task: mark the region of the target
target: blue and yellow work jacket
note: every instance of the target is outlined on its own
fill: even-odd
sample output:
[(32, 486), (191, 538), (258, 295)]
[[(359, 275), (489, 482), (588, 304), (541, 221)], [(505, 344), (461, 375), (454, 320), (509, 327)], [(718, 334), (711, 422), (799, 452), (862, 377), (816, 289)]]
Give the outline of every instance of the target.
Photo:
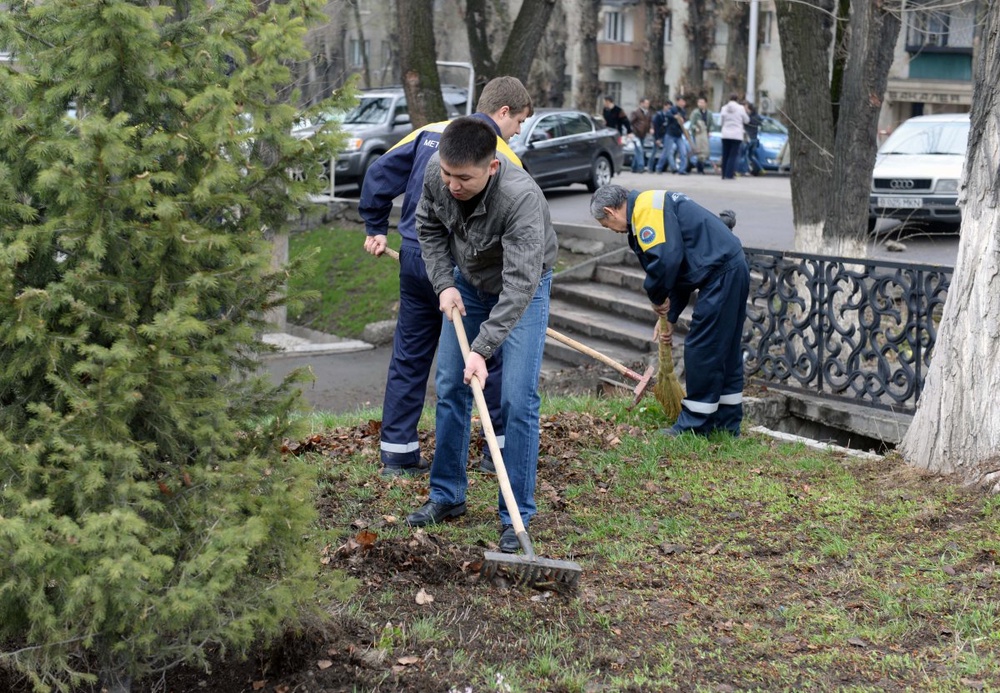
[[(416, 227), (416, 212), (421, 196), (425, 170), (431, 156), (437, 152), (441, 136), (449, 121), (444, 121), (427, 125), (410, 133), (370, 166), (364, 178), (359, 204), (359, 212), (366, 225), (366, 232), (370, 236), (387, 234), (393, 199), (405, 193), (398, 229), (404, 240), (414, 244), (418, 243)], [(493, 119), (486, 114), (476, 113), (473, 117), (481, 118), (497, 132), (497, 152), (520, 167), (521, 162), (501, 136), (501, 131)]]
[(659, 190), (629, 192), (627, 214), (629, 221), (628, 242), (646, 272), (644, 288), (652, 304), (661, 305), (669, 297), (670, 306), (667, 319), (674, 324), (689, 301), (691, 293), (702, 286), (714, 273), (743, 251), (740, 241), (718, 216), (693, 201), (682, 193)]

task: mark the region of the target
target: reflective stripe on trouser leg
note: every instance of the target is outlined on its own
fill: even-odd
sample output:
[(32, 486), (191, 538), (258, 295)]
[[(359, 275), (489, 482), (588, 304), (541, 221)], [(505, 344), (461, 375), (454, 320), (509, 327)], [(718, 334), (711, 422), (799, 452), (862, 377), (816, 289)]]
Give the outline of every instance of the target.
[(749, 286), (749, 271), (744, 258), (724, 276), (727, 311), (731, 313), (731, 321), (728, 344), (725, 345), (727, 355), (724, 362), (723, 385), (719, 402), (720, 406), (714, 417), (713, 425), (716, 430), (723, 430), (735, 435), (739, 434), (744, 413), (742, 392), (744, 385), (744, 368), (742, 346)]
[[(748, 276), (745, 259), (741, 254), (722, 268), (700, 289), (694, 310), (690, 329), (684, 341), (684, 353), (687, 393), (675, 428), (706, 434), (716, 429), (722, 395), (732, 395), (742, 392), (743, 380), (741, 345), (742, 327), (745, 319)], [(742, 415), (742, 406), (727, 403), (722, 407), (728, 411), (721, 427), (730, 428), (733, 424), (733, 416), (738, 416), (735, 422), (737, 431)]]
[(393, 342), (393, 351), (389, 366), (383, 404), (381, 438), (381, 461), (386, 466), (411, 466), (419, 462), (418, 423), (423, 410), (427, 388), (427, 383), (441, 330), (441, 318), (437, 296), (427, 277), (418, 246), (404, 243), (400, 251), (400, 306)]

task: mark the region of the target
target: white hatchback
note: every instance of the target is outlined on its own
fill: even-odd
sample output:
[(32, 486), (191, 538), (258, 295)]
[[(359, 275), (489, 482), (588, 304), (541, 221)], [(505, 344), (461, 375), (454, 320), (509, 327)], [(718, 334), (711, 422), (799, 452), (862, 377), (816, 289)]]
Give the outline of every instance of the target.
[(964, 167), (970, 125), (969, 114), (960, 114), (942, 114), (914, 117), (899, 125), (879, 148), (874, 168), (870, 197), (869, 230), (874, 229), (878, 218), (890, 218), (908, 222), (938, 222), (959, 225), (962, 219), (957, 203), (959, 187)]

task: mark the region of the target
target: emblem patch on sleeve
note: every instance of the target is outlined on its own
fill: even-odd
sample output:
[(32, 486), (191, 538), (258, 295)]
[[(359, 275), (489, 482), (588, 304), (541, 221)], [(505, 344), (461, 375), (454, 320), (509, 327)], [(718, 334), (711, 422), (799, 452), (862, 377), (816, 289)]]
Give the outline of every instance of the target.
[(638, 238), (641, 243), (645, 246), (652, 244), (656, 237), (656, 230), (650, 226), (645, 226), (639, 231)]

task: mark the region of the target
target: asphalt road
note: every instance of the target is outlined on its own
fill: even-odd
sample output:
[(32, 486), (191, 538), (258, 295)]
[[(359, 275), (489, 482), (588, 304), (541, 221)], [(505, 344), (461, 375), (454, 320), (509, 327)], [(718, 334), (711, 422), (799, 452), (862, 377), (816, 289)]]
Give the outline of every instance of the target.
[[(725, 181), (716, 175), (636, 174), (628, 172), (615, 177), (614, 181), (626, 187), (640, 189), (668, 189), (683, 192), (702, 205), (716, 212), (726, 209), (736, 210), (738, 221), (736, 229), (745, 246), (780, 250), (792, 247), (793, 237), (790, 184), (787, 176), (769, 175)], [(279, 379), (295, 368), (306, 368), (316, 379), (303, 388), (305, 399), (317, 410), (341, 413), (381, 407), (392, 348), (384, 346), (372, 350), (302, 357), (286, 357), (269, 360), (266, 365), (273, 378)], [(955, 233), (912, 232), (901, 234), (899, 228), (889, 228), (874, 239), (869, 251), (873, 257), (900, 262), (953, 265), (957, 253), (958, 237)], [(589, 214), (590, 193), (581, 184), (545, 192), (554, 221), (599, 227)], [(886, 238), (900, 239), (907, 248), (901, 252), (891, 252), (882, 244)], [(356, 189), (345, 189), (343, 193), (356, 195)], [(433, 376), (429, 388), (433, 393)]]

